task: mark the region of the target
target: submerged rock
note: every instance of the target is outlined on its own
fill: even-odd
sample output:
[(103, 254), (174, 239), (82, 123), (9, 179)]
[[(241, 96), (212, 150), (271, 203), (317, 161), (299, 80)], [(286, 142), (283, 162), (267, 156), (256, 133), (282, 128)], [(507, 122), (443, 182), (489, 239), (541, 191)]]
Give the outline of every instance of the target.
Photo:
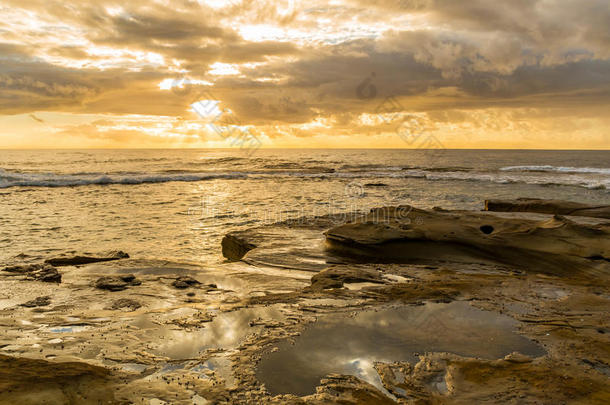
[(120, 291), (125, 289), (131, 286), (136, 286), (141, 284), (141, 281), (135, 278), (135, 276), (131, 274), (127, 275), (117, 276), (105, 276), (98, 279), (94, 284), (96, 288), (101, 289), (112, 291)]
[(485, 200), (485, 211), (508, 212), (525, 212), (540, 213), (558, 215), (567, 215), (593, 217), (610, 219), (610, 205), (602, 205), (596, 206), (574, 202), (557, 200), (551, 200), (527, 198), (521, 198), (514, 200)]
[(87, 264), (92, 263), (109, 261), (118, 260), (122, 259), (129, 258), (128, 254), (122, 251), (114, 251), (106, 254), (96, 255), (91, 255), (87, 254), (70, 256), (64, 256), (45, 260), (45, 263), (55, 266), (70, 266)]

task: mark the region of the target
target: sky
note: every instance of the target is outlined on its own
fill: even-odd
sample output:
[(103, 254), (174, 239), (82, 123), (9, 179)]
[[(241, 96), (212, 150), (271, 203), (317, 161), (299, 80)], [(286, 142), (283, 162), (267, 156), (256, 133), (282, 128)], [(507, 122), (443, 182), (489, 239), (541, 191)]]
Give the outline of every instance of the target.
[(266, 148), (423, 148), (610, 149), (610, 1), (606, 0), (329, 0), (250, 0), (111, 1), (1, 0), (0, 5), (0, 148), (160, 148), (243, 147), (246, 141)]

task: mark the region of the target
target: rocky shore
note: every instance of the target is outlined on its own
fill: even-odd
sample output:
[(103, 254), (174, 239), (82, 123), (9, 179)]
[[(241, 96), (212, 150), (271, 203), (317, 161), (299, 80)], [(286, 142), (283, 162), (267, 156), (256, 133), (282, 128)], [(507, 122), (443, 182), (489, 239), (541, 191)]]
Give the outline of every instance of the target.
[(351, 218), (340, 215), (292, 220), (228, 234), (221, 243), (226, 263), (207, 266), (130, 257), (121, 251), (102, 254), (71, 252), (53, 259), (23, 255), (10, 259), (0, 267), (0, 404), (156, 404), (431, 404), (513, 403), (518, 404), (606, 404), (610, 402), (610, 223), (608, 207), (590, 207), (562, 201), (518, 200), (510, 202), (487, 201), (483, 212), (428, 210), (407, 206), (378, 208)]

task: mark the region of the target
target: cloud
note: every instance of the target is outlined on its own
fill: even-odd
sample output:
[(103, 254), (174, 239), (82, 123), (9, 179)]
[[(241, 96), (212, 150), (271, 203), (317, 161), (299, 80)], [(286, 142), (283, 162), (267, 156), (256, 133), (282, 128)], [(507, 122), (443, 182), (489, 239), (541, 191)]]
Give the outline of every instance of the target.
[[(190, 105), (206, 90), (226, 108), (231, 109), (241, 121), (277, 139), (314, 137), (318, 134), (370, 134), (388, 130), (387, 124), (359, 125), (361, 117), (374, 113), (386, 97), (397, 97), (404, 114), (425, 114), (439, 128), (449, 121), (481, 121), (464, 111), (502, 110), (510, 117), (509, 111), (564, 111), (564, 116), (581, 117), (610, 104), (610, 9), (605, 0), (516, 0), (508, 2), (433, 0), (339, 0), (334, 2), (289, 0), (281, 1), (229, 1), (212, 6), (203, 1), (185, 0), (168, 2), (136, 0), (128, 3), (109, 0), (68, 3), (56, 0), (7, 0), (0, 9), (0, 110), (0, 114), (32, 114), (41, 110), (85, 114), (142, 115), (191, 119)], [(160, 88), (159, 82), (186, 77), (208, 85), (190, 85), (188, 91), (178, 92)], [(132, 129), (111, 133), (133, 139)], [(92, 126), (83, 132), (98, 133)], [(231, 74), (221, 75), (218, 66)]]

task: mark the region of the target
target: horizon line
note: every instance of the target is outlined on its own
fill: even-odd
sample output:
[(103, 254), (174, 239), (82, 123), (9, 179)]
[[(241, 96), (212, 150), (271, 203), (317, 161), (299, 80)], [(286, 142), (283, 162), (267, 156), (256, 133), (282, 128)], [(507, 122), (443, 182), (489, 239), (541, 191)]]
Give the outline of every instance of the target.
[[(384, 148), (380, 147), (356, 148), (311, 147), (262, 147), (256, 150), (368, 150), (372, 149), (377, 150), (432, 151), (455, 151), (464, 150), (511, 151), (605, 151), (610, 151), (610, 148), (604, 149), (572, 149), (568, 148), (562, 149), (530, 148), (434, 148), (430, 149), (422, 148)], [(140, 148), (122, 147), (88, 147), (80, 148), (76, 147), (66, 148), (4, 148), (0, 147), (0, 151), (58, 151), (81, 150), (233, 150), (237, 152), (246, 150), (247, 149), (220, 147), (199, 147), (195, 148), (183, 147), (144, 147)]]

